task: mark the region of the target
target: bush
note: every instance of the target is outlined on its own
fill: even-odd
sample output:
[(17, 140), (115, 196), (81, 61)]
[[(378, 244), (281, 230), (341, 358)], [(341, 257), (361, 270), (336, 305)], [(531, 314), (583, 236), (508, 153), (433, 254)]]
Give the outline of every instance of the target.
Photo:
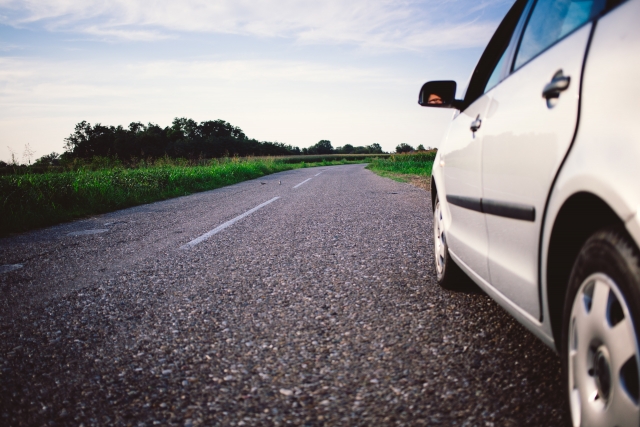
[(400, 143), (396, 148), (396, 153), (405, 153), (414, 151), (414, 149), (411, 145), (404, 143)]
[(424, 151), (411, 153), (391, 155), (388, 159), (374, 159), (367, 167), (368, 169), (405, 174), (409, 174), (425, 176), (430, 176), (433, 164), (437, 151)]

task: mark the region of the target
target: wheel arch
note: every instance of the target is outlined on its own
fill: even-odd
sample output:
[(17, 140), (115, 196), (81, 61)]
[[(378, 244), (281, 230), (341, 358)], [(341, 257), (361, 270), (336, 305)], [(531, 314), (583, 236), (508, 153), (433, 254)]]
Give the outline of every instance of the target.
[(601, 198), (591, 193), (581, 192), (573, 195), (566, 200), (555, 218), (549, 242), (546, 273), (547, 301), (554, 340), (557, 343), (561, 342), (564, 301), (569, 279), (574, 262), (582, 246), (591, 235), (598, 230), (608, 226), (624, 224), (612, 208)]

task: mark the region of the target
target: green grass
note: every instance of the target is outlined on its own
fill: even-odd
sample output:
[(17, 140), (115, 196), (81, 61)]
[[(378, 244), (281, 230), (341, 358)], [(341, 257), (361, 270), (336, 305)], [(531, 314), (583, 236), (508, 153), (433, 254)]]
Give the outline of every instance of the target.
[(209, 160), (206, 165), (193, 166), (184, 161), (160, 161), (153, 164), (146, 163), (136, 168), (130, 169), (109, 165), (103, 169), (93, 170), (86, 168), (64, 172), (0, 176), (0, 236), (55, 224), (73, 219), (207, 190), (213, 189), (274, 173), (303, 167), (335, 165), (364, 162), (356, 160), (324, 160), (318, 163), (287, 163), (272, 158), (246, 159)]
[[(123, 161), (115, 158), (97, 156), (89, 160), (77, 158), (56, 166), (38, 165), (14, 165), (0, 166), (0, 176), (51, 173), (57, 173), (81, 170), (97, 170), (119, 168), (144, 168), (156, 166), (201, 166), (219, 162), (231, 161), (227, 159), (197, 159), (189, 160), (185, 159), (164, 157), (153, 160), (135, 158)], [(331, 162), (364, 163), (376, 158), (388, 158), (392, 154), (325, 154), (323, 155), (300, 155), (255, 157), (243, 158), (258, 161), (264, 160), (292, 164), (307, 163), (319, 164), (323, 162)]]
[(432, 168), (436, 153), (436, 151), (429, 151), (427, 152), (422, 152), (393, 155), (386, 159), (374, 159), (368, 164), (367, 168), (382, 176), (390, 177), (390, 178), (406, 182), (410, 180), (412, 176), (422, 177), (427, 179), (431, 176)]
[(373, 170), (375, 171), (373, 172), (382, 177), (388, 178), (398, 182), (407, 183), (411, 182), (412, 181), (411, 177), (416, 176), (414, 175), (404, 174), (400, 173), (381, 170)]

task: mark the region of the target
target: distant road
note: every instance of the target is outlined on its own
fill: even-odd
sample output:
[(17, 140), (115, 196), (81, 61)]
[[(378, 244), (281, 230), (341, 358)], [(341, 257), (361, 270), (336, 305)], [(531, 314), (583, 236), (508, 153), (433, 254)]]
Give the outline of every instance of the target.
[(430, 197), (424, 190), (376, 176), (359, 164), (288, 171), (224, 188), (120, 211), (0, 240), (0, 425), (42, 425), (52, 420), (59, 425), (301, 425), (383, 425), (556, 426), (566, 418), (557, 357), (484, 295), (446, 292), (434, 283)]

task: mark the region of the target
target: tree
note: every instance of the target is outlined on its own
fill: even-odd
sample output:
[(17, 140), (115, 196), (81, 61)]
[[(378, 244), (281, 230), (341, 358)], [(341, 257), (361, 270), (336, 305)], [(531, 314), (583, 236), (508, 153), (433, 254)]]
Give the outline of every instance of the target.
[(16, 159), (16, 154), (11, 147), (7, 146), (7, 148), (11, 155), (11, 160), (9, 164), (13, 166), (17, 166), (18, 164), (17, 160)]
[(400, 143), (396, 148), (396, 153), (405, 153), (409, 152), (414, 151), (414, 149), (411, 145), (404, 143)]
[(342, 147), (339, 148), (341, 149), (335, 149), (341, 154), (350, 154), (354, 152), (354, 146), (350, 144), (346, 144)]
[(57, 166), (60, 162), (60, 156), (57, 152), (53, 152), (47, 155), (44, 155), (38, 159), (34, 162), (34, 166)]
[[(63, 163), (74, 158), (90, 159), (96, 156), (106, 157), (115, 156), (122, 160), (137, 158), (157, 158), (162, 156), (194, 158), (213, 158), (228, 155), (248, 156), (283, 155), (300, 154), (300, 148), (276, 142), (263, 142), (248, 138), (241, 129), (221, 120), (207, 121), (199, 123), (187, 118), (175, 118), (170, 126), (164, 128), (151, 123), (145, 125), (140, 122), (131, 122), (127, 128), (120, 126), (104, 126), (100, 124), (93, 126), (85, 121), (78, 123), (74, 131), (65, 141), (66, 152), (60, 157)], [(331, 150), (330, 142), (326, 142)]]
[(99, 123), (92, 127), (90, 123), (83, 121), (75, 126), (75, 131), (67, 138), (65, 138), (66, 143), (65, 148), (73, 153), (74, 157), (87, 158), (91, 158), (95, 156), (107, 156), (115, 154), (113, 148), (116, 133), (118, 129), (112, 126), (110, 127), (104, 126)]
[(369, 153), (374, 154), (382, 154), (383, 152), (382, 148), (379, 143), (374, 143), (366, 147), (369, 149)]
[(31, 158), (35, 155), (35, 151), (31, 148), (29, 144), (27, 143), (24, 150), (23, 155), (24, 164), (31, 164)]
[(332, 154), (334, 150), (333, 149), (331, 142), (328, 140), (321, 140), (311, 148), (315, 148), (315, 154)]

